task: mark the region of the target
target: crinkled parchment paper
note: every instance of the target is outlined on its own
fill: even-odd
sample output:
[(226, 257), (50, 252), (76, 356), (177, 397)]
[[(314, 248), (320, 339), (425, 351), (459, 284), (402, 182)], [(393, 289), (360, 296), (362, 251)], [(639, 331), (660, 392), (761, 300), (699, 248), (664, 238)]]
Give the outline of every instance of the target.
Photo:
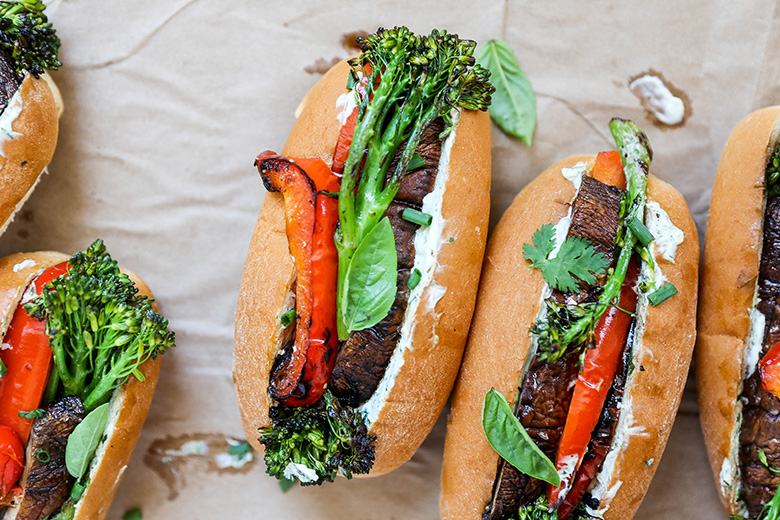
[[(257, 460), (237, 469), (224, 467), (228, 441), (242, 436), (231, 376), (233, 320), (242, 266), (264, 190), (251, 162), (259, 151), (282, 148), (299, 101), (330, 63), (351, 53), (345, 41), (356, 32), (404, 23), (419, 32), (441, 27), (482, 42), (497, 36), (511, 43), (537, 94), (538, 127), (530, 149), (493, 128), (493, 225), (518, 191), (550, 164), (572, 153), (592, 153), (613, 147), (606, 124), (613, 114), (636, 120), (646, 130), (655, 151), (654, 173), (684, 193), (702, 234), (719, 153), (732, 126), (751, 110), (780, 101), (780, 63), (775, 55), (780, 38), (776, 4), (691, 1), (669, 2), (437, 2), (405, 1), (257, 2), (230, 0), (109, 1), (53, 0), (48, 11), (61, 36), (63, 68), (54, 74), (66, 102), (58, 149), (49, 173), (0, 242), (1, 253), (38, 249), (79, 250), (101, 236), (117, 259), (146, 278), (178, 336), (178, 348), (166, 354), (157, 394), (137, 449), (108, 518), (117, 519), (129, 508), (141, 507), (145, 518), (213, 518), (432, 519), (438, 516), (439, 476), (445, 424), (443, 417), (416, 456), (401, 469), (382, 477), (282, 492)], [(693, 387), (689, 384), (665, 455), (637, 519), (725, 518), (706, 460)], [(629, 81), (649, 70), (659, 75), (686, 104), (685, 122), (672, 127), (658, 123), (628, 88)]]

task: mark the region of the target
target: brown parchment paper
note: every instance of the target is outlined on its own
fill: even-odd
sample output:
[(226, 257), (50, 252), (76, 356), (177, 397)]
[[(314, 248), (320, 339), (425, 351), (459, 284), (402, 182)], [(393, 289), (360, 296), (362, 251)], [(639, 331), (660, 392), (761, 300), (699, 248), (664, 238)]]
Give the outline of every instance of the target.
[[(341, 481), (318, 488), (295, 488), (284, 494), (257, 460), (238, 469), (218, 470), (216, 457), (227, 450), (226, 438), (241, 439), (242, 432), (231, 377), (234, 310), (244, 258), (264, 191), (251, 162), (259, 151), (281, 148), (294, 119), (294, 107), (332, 61), (349, 55), (344, 35), (403, 23), (419, 33), (438, 26), (482, 42), (498, 36), (514, 48), (537, 94), (538, 126), (531, 148), (493, 129), (493, 225), (518, 191), (550, 164), (572, 153), (593, 153), (613, 146), (606, 124), (612, 115), (634, 119), (646, 130), (655, 151), (654, 173), (678, 188), (685, 196), (703, 235), (713, 177), (721, 149), (732, 126), (751, 110), (780, 102), (780, 62), (774, 53), (780, 41), (777, 6), (772, 1), (580, 2), (574, 0), (493, 2), (395, 0), (308, 2), (254, 2), (247, 0), (134, 0), (51, 0), (48, 12), (62, 39), (62, 69), (54, 74), (66, 103), (57, 153), (47, 175), (0, 242), (0, 253), (52, 248), (72, 253), (102, 236), (114, 256), (146, 278), (177, 335), (178, 347), (166, 355), (151, 413), (108, 518), (119, 519), (126, 510), (140, 506), (145, 519), (207, 518), (436, 519), (444, 430), (443, 417), (416, 456), (399, 470), (377, 479)], [(687, 389), (665, 456), (636, 519), (725, 518), (706, 462), (692, 382)], [(685, 97), (688, 115), (683, 125), (671, 128), (655, 123), (628, 88), (628, 80), (652, 68)]]

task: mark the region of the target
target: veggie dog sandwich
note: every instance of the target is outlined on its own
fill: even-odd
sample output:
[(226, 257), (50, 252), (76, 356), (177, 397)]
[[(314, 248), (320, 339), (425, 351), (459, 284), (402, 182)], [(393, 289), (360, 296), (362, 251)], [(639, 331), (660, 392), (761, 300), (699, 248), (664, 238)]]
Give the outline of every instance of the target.
[(255, 160), (267, 190), (245, 266), (237, 309), (234, 376), (246, 436), (255, 448), (264, 451), (268, 474), (310, 485), (331, 481), (338, 475), (377, 475), (390, 471), (410, 458), (432, 427), (446, 401), (457, 372), (474, 305), (488, 223), (490, 174), (489, 121), (486, 112), (493, 91), (487, 71), (474, 62), (475, 43), (440, 30), (418, 37), (402, 26), (361, 38), (362, 54), (329, 70), (307, 96), (281, 156), (267, 151)]
[(625, 520), (634, 516), (658, 464), (682, 393), (693, 348), (699, 249), (696, 232), (683, 197), (667, 184), (648, 174), (653, 155), (645, 134), (631, 121), (613, 119), (609, 126), (619, 150), (591, 156), (574, 156), (553, 165), (523, 190), (504, 215), (490, 239), (472, 329), (454, 395), (445, 443), (441, 509), (443, 519), (476, 520), (597, 518)]
[(122, 272), (99, 239), (86, 250), (70, 257), (55, 252), (19, 253), (0, 259), (0, 322), (4, 336), (0, 356), (0, 505), (5, 506), (2, 519), (32, 520), (103, 519), (129, 460), (150, 405), (159, 370), (159, 356), (174, 344), (174, 334), (166, 329), (168, 322), (156, 312), (148, 287), (132, 273)]
[(780, 516), (780, 497), (778, 493), (780, 458), (780, 317), (780, 181), (780, 107), (768, 107), (750, 114), (733, 129), (723, 150), (711, 198), (702, 268), (698, 338), (696, 350), (696, 375), (702, 425), (710, 461), (722, 501), (733, 518), (770, 519)]
[(38, 182), (40, 174), (52, 159), (58, 136), (58, 117), (63, 105), (58, 90), (45, 70), (56, 70), (61, 65), (57, 57), (60, 41), (44, 13), (45, 5), (39, 0), (0, 1), (0, 194), (0, 234), (7, 227), (15, 213), (29, 196)]

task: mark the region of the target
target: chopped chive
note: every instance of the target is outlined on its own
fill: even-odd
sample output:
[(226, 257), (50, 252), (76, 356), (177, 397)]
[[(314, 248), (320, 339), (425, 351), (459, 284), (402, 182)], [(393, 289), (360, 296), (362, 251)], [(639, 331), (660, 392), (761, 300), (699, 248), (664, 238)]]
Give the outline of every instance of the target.
[(353, 88), (356, 83), (356, 81), (353, 75), (349, 73), (348, 77), (347, 86), (347, 90), (352, 90)]
[(36, 409), (29, 411), (19, 411), (18, 416), (25, 419), (32, 419), (39, 418), (44, 416), (46, 412), (44, 409)]
[(73, 486), (70, 496), (71, 500), (75, 502), (79, 500), (87, 486), (77, 481)]
[(664, 301), (673, 296), (678, 292), (676, 288), (673, 283), (667, 283), (649, 295), (648, 299), (653, 306), (657, 306)]
[(293, 308), (285, 312), (279, 316), (279, 320), (283, 327), (287, 327), (291, 325), (297, 316), (296, 309)]
[(121, 518), (124, 520), (142, 520), (143, 517), (142, 512), (140, 508), (135, 508), (124, 513), (123, 517)]
[(413, 223), (423, 226), (430, 226), (432, 219), (431, 215), (417, 210), (412, 208), (405, 208), (402, 213), (402, 217), (406, 220)]
[(415, 152), (407, 166), (407, 171), (412, 171), (425, 166), (426, 163), (423, 157), (419, 153)]
[(635, 217), (629, 221), (628, 226), (643, 246), (647, 246), (654, 238), (652, 234), (646, 226), (636, 217)]
[(415, 268), (410, 275), (407, 283), (409, 290), (414, 289), (418, 285), (421, 280), (421, 273), (419, 269)]
[(3, 361), (1, 359), (0, 362), (0, 378), (6, 375), (7, 371), (7, 367)]
[(39, 461), (43, 463), (48, 463), (51, 459), (51, 457), (47, 451), (41, 449), (36, 452), (35, 456)]

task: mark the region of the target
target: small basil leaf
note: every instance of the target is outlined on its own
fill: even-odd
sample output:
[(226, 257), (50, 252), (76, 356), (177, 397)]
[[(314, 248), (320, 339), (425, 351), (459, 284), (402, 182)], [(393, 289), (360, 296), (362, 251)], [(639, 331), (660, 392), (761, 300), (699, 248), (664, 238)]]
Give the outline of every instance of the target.
[(503, 395), (492, 388), (486, 395), (483, 403), (482, 418), (483, 429), (490, 444), (499, 455), (521, 472), (555, 486), (560, 486), (561, 478), (550, 460), (533, 441), (513, 413)]
[(346, 289), (344, 297), (344, 323), (348, 333), (370, 327), (376, 324), (387, 315), (395, 299), (397, 288), (397, 256), (392, 228), (388, 218), (384, 217), (365, 237), (355, 251), (348, 268), (346, 276)]
[(286, 493), (289, 489), (290, 489), (296, 484), (296, 480), (294, 479), (285, 479), (283, 478), (278, 481), (279, 486), (282, 491)]
[(477, 56), (477, 62), (491, 72), (491, 82), (496, 88), (489, 111), (491, 117), (502, 130), (511, 135), (520, 139), (530, 146), (536, 123), (536, 99), (530, 82), (524, 72), (520, 69), (515, 55), (511, 48), (504, 42), (500, 40), (492, 40), (481, 48)]
[(124, 513), (122, 520), (142, 520), (143, 517), (141, 508), (135, 508)]
[(107, 421), (109, 404), (107, 403), (96, 408), (83, 419), (69, 436), (66, 447), (65, 460), (68, 471), (75, 479), (80, 479), (84, 474), (103, 435)]

